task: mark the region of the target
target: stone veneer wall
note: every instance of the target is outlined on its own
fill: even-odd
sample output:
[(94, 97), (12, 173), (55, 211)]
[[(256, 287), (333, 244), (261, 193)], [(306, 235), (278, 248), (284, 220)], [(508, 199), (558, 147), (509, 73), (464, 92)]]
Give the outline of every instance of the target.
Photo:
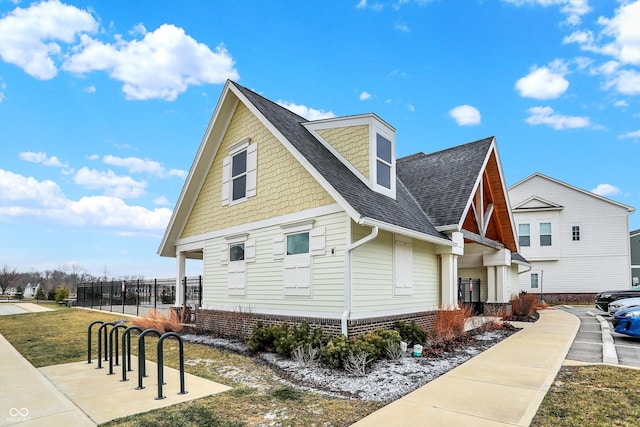
[(548, 304), (573, 304), (577, 303), (588, 304), (595, 304), (595, 299), (596, 293), (543, 293), (542, 295), (538, 295), (539, 299), (543, 300)]
[[(286, 316), (257, 314), (248, 312), (215, 310), (199, 310), (196, 315), (196, 332), (201, 333), (210, 333), (218, 336), (249, 337), (254, 326), (259, 322), (269, 325), (280, 325), (285, 323), (294, 324), (307, 322), (312, 329), (321, 328), (328, 334), (336, 336), (341, 334), (341, 319), (321, 318), (298, 316)], [(417, 325), (429, 331), (433, 325), (436, 311), (428, 311), (403, 315), (399, 315), (353, 320), (348, 320), (348, 336), (355, 336), (379, 329), (390, 329), (396, 321), (409, 322), (413, 320)]]

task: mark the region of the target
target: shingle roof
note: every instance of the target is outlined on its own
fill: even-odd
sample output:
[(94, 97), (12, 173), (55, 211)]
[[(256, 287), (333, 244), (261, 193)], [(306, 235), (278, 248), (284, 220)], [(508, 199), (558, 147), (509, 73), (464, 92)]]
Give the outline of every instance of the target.
[(346, 202), (362, 216), (412, 230), (439, 238), (448, 239), (445, 235), (437, 231), (426, 215), (401, 182), (397, 179), (396, 196), (395, 200), (372, 190), (356, 176), (301, 124), (307, 120), (240, 85), (233, 83), (240, 91), (262, 114), (326, 180), (343, 198)]
[(430, 154), (420, 153), (398, 159), (396, 166), (398, 176), (436, 227), (460, 223), (463, 218), (464, 210), (473, 192), (474, 185), (480, 174), (490, 146), (494, 138), (490, 137), (484, 139)]

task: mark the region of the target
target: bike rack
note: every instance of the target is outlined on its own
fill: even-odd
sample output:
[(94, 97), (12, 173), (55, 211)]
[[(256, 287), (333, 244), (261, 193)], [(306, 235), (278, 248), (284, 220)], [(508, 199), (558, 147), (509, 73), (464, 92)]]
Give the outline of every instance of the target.
[(131, 358), (131, 332), (134, 330), (141, 334), (143, 330), (139, 327), (135, 326), (131, 326), (126, 328), (122, 335), (122, 382), (128, 381), (126, 373), (128, 371), (133, 371), (132, 367)]
[(112, 328), (109, 334), (109, 371), (108, 375), (113, 375), (114, 373), (113, 368), (114, 364), (113, 355), (114, 351), (113, 346), (113, 336), (115, 331), (115, 365), (118, 366), (118, 329), (122, 328), (126, 329), (128, 327), (123, 323), (116, 323)]
[(96, 369), (102, 369), (102, 345), (103, 339), (102, 341), (103, 328), (104, 330), (104, 362), (109, 360), (108, 350), (107, 329), (108, 325), (113, 327), (120, 324), (124, 322), (124, 320), (119, 320), (112, 322), (103, 322), (101, 326), (99, 327), (98, 332), (98, 365)]
[[(91, 356), (91, 343), (92, 345), (91, 339), (92, 331), (92, 327), (97, 324), (102, 324), (105, 322), (97, 320), (91, 323), (88, 327), (87, 336), (88, 336), (87, 343), (88, 341), (87, 348), (87, 363), (90, 364), (92, 363)], [(97, 357), (100, 358), (100, 356)]]
[(162, 387), (164, 383), (164, 375), (163, 352), (163, 343), (166, 338), (177, 338), (179, 345), (180, 371), (180, 392), (177, 394), (186, 394), (184, 376), (184, 354), (182, 338), (175, 332), (167, 332), (160, 337), (157, 346), (157, 354), (158, 360), (157, 364), (158, 376), (158, 395), (156, 400), (160, 400), (165, 398), (162, 393)]
[(139, 336), (138, 341), (138, 386), (136, 390), (144, 389), (143, 382), (143, 377), (146, 376), (146, 359), (144, 341), (144, 337), (149, 334), (154, 333), (159, 337), (163, 336), (161, 332), (155, 329), (147, 329), (142, 332)]

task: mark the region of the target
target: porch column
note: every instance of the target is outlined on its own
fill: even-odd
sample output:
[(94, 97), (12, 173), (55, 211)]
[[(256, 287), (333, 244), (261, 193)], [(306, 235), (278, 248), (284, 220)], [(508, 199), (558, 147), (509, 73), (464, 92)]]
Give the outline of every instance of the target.
[(458, 302), (457, 279), (458, 274), (457, 261), (457, 255), (449, 253), (444, 253), (440, 255), (441, 259), (441, 305), (444, 307), (458, 307)]
[(182, 279), (184, 278), (185, 274), (186, 257), (185, 257), (184, 253), (178, 252), (176, 255), (176, 275), (175, 296), (175, 300), (174, 307), (181, 307), (184, 303), (184, 299), (182, 283)]
[(497, 251), (485, 252), (483, 256), (483, 264), (487, 270), (487, 282), (488, 295), (487, 302), (502, 303), (509, 302), (511, 287), (511, 252), (507, 249), (502, 249)]

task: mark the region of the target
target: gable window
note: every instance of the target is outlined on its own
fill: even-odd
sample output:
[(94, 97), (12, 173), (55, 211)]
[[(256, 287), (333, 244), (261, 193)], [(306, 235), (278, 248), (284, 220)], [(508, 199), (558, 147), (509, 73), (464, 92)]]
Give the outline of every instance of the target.
[(228, 205), (238, 203), (244, 201), (248, 198), (256, 195), (257, 148), (256, 144), (250, 144), (248, 138), (231, 147), (228, 151), (229, 155), (223, 159), (222, 196), (222, 205)]
[(381, 135), (377, 133), (376, 148), (376, 183), (388, 189), (391, 189), (391, 180), (392, 158), (392, 145), (390, 141)]
[(247, 161), (247, 151), (244, 150), (232, 156), (232, 174), (231, 178), (232, 186), (232, 202), (245, 197), (246, 197), (246, 183)]
[(530, 280), (531, 288), (534, 289), (539, 287), (539, 278), (537, 273), (532, 273), (530, 277)]
[(541, 223), (539, 224), (540, 228), (540, 246), (552, 246), (551, 224), (546, 222), (545, 223)]
[(578, 226), (572, 226), (572, 241), (580, 241), (580, 227)]
[(522, 246), (530, 246), (530, 224), (519, 224), (518, 228), (519, 241), (519, 245)]

